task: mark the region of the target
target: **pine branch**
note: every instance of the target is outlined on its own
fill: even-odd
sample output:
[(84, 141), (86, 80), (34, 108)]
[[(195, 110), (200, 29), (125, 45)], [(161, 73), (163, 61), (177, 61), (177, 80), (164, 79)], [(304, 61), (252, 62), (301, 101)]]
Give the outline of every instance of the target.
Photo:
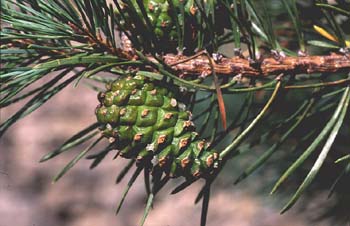
[[(350, 72), (350, 54), (345, 55), (337, 54), (333, 54), (328, 56), (313, 56), (293, 57), (267, 58), (262, 60), (257, 67), (252, 64), (250, 60), (238, 57), (230, 58), (222, 58), (214, 64), (214, 71), (219, 74), (235, 76), (236, 75), (256, 77), (275, 75), (282, 73), (287, 74), (304, 74), (319, 73)], [(164, 55), (164, 61), (174, 69), (180, 72), (182, 76), (191, 75), (195, 74), (204, 76), (212, 74), (208, 58), (204, 56), (198, 56), (194, 58), (190, 57), (174, 55)]]
[[(274, 135), (279, 136), (278, 141), (250, 166), (240, 179), (249, 175), (269, 159), (276, 150), (295, 134), (300, 134), (299, 128), (303, 127), (301, 143), (310, 143), (310, 147), (304, 153), (312, 152), (325, 141), (319, 159), (290, 203), (294, 203), (313, 180), (324, 161), (349, 112), (350, 56), (348, 38), (335, 18), (335, 14), (350, 16), (344, 9), (326, 4), (317, 4), (326, 19), (318, 26), (312, 26), (318, 36), (322, 36), (327, 40), (311, 37), (318, 40), (305, 40), (307, 31), (296, 1), (282, 1), (285, 10), (273, 15), (269, 12), (269, 3), (250, 0), (179, 1), (166, 0), (169, 6), (162, 16), (170, 16), (173, 20), (169, 30), (162, 30), (162, 23), (156, 24), (149, 17), (153, 10), (139, 0), (115, 0), (113, 5), (104, 0), (60, 0), (12, 0), (0, 3), (3, 11), (1, 18), (5, 25), (1, 32), (1, 92), (0, 107), (7, 107), (28, 97), (32, 97), (21, 109), (0, 125), (0, 137), (12, 125), (38, 108), (71, 83), (77, 84), (83, 79), (93, 82), (106, 83), (112, 78), (97, 75), (100, 71), (110, 72), (115, 75), (143, 75), (162, 82), (163, 86), (186, 91), (190, 99), (186, 102), (195, 113), (197, 103), (208, 104), (192, 120), (201, 124), (200, 129), (212, 144), (208, 147), (223, 151), (217, 154), (223, 159), (217, 168), (205, 177), (207, 184), (198, 197), (203, 197), (202, 225), (206, 222), (209, 198), (209, 188), (227, 161), (245, 151), (240, 145), (247, 140), (250, 148), (255, 141), (249, 140), (255, 132), (263, 135), (256, 143), (261, 144)], [(71, 138), (60, 147), (42, 158), (42, 162), (50, 159), (88, 141), (98, 134), (98, 124), (94, 123)], [(157, 164), (152, 172), (144, 171), (149, 198), (143, 221), (148, 214), (155, 195), (169, 179), (169, 174), (162, 178), (163, 171), (157, 171)], [(274, 27), (277, 14), (290, 19), (293, 27), (295, 33), (284, 35), (279, 34)], [(289, 100), (287, 96), (295, 94), (306, 103), (295, 109), (291, 106), (288, 117), (276, 109)], [(338, 50), (330, 55), (323, 55), (318, 52), (313, 56), (305, 54), (306, 44)], [(96, 167), (115, 146), (110, 145), (86, 158), (94, 159), (90, 168)], [(59, 174), (58, 179), (99, 142), (100, 137), (71, 161)], [(235, 118), (225, 114), (225, 97), (239, 101)], [(229, 20), (225, 20), (225, 31), (217, 32), (216, 4)], [(217, 53), (219, 47), (226, 43), (234, 43), (233, 57), (229, 58)], [(52, 72), (60, 72), (43, 86), (32, 88), (33, 84)], [(327, 116), (336, 109), (341, 109), (341, 118), (336, 113), (326, 131), (321, 129), (327, 122)], [(117, 178), (118, 183), (138, 161), (134, 157)], [(197, 177), (181, 184), (175, 188), (174, 193), (181, 191), (196, 181)], [(157, 36), (155, 26), (160, 31), (176, 31), (174, 36)], [(322, 116), (322, 121), (313, 129), (305, 123)], [(186, 23), (190, 16), (197, 28), (188, 33)], [(345, 154), (336, 161), (348, 162), (350, 156)], [(259, 104), (256, 99), (262, 93), (267, 96)], [(271, 53), (260, 56), (260, 47)], [(97, 85), (89, 84), (94, 90), (102, 91)], [(195, 96), (202, 91), (208, 92), (204, 97)], [(173, 46), (168, 48), (167, 44), (179, 47), (177, 56)], [(116, 35), (122, 34), (120, 48)], [(297, 159), (290, 167), (302, 165)], [(219, 146), (226, 140), (231, 142), (225, 147)], [(153, 188), (147, 183), (152, 174)], [(242, 54), (243, 47), (249, 53), (249, 57)], [(223, 128), (219, 126), (220, 112), (223, 123)], [(188, 46), (190, 50), (185, 52), (182, 48)], [(281, 38), (285, 40), (288, 45), (283, 45)], [(128, 4), (129, 8), (122, 8), (123, 4)], [(115, 156), (119, 156), (122, 150), (118, 150)], [(340, 101), (340, 93), (345, 101)], [(170, 10), (172, 15), (166, 15)], [(300, 154), (300, 158), (307, 154)], [(313, 74), (296, 76), (300, 74)]]
[[(281, 73), (286, 74), (302, 74), (325, 73), (348, 72), (350, 71), (350, 52), (347, 48), (344, 53), (333, 53), (327, 56), (300, 56), (292, 57), (277, 53), (276, 57), (270, 57), (257, 61), (253, 61), (249, 59), (239, 56), (231, 58), (227, 58), (219, 54), (213, 54), (213, 58), (208, 58), (206, 51), (202, 51), (192, 56), (177, 55), (171, 54), (166, 54), (162, 56), (163, 61), (171, 68), (178, 72), (180, 77), (193, 76), (195, 75), (203, 77), (210, 75), (214, 72), (218, 74), (232, 76), (239, 75), (245, 77), (264, 77), (272, 75), (277, 75)], [(109, 52), (116, 54), (122, 58), (126, 58), (130, 60), (135, 60), (139, 58), (135, 53), (130, 42), (124, 34), (122, 38), (123, 47), (117, 51), (110, 49)], [(151, 56), (146, 55), (149, 61), (156, 63), (158, 60)], [(96, 45), (107, 42), (102, 39)]]

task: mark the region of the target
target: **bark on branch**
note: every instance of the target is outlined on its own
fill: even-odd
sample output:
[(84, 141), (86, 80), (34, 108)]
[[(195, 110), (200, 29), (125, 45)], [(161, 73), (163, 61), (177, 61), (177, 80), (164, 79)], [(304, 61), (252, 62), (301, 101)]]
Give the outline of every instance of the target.
[(239, 74), (243, 76), (263, 76), (274, 75), (282, 73), (290, 73), (297, 74), (306, 73), (308, 74), (313, 73), (336, 72), (344, 71), (345, 72), (350, 72), (350, 56), (342, 54), (333, 54), (326, 56), (315, 56), (293, 57), (281, 57), (278, 59), (272, 58), (266, 58), (256, 66), (253, 66), (248, 59), (239, 57), (227, 58), (223, 58), (218, 61), (209, 60), (207, 56), (203, 55), (194, 58), (183, 56), (168, 54), (163, 57), (165, 62), (170, 65), (172, 65), (172, 68), (180, 72), (184, 76), (191, 74), (202, 75), (206, 75), (211, 73), (211, 69), (210, 62), (212, 62), (216, 73), (226, 75), (230, 75), (234, 76)]
[[(241, 57), (237, 57), (229, 58), (221, 57), (215, 60), (209, 57), (205, 54), (198, 54), (194, 56), (188, 56), (169, 54), (163, 55), (163, 60), (175, 70), (179, 72), (180, 76), (195, 75), (205, 76), (211, 74), (212, 65), (217, 74), (232, 76), (239, 75), (249, 77), (265, 76), (281, 74), (300, 74), (304, 73), (308, 74), (315, 73), (319, 73), (350, 72), (350, 54), (348, 50), (343, 54), (334, 53), (324, 56), (309, 56), (287, 57), (282, 56), (266, 58), (257, 63), (253, 63), (248, 59)], [(118, 51), (120, 56), (132, 60), (137, 58), (133, 50), (131, 42), (124, 34), (121, 41), (123, 48)], [(150, 61), (156, 62), (155, 58), (149, 57)]]
[[(310, 56), (288, 57), (280, 56), (276, 58), (272, 57), (266, 58), (257, 63), (253, 63), (248, 59), (241, 57), (226, 58), (224, 57), (215, 60), (209, 57), (205, 54), (199, 54), (195, 56), (188, 56), (169, 54), (163, 56), (164, 61), (174, 69), (179, 72), (180, 76), (193, 75), (198, 75), (205, 76), (212, 73), (212, 66), (217, 74), (233, 76), (238, 75), (251, 77), (275, 75), (283, 73), (286, 74), (300, 74), (305, 73), (309, 74), (314, 73), (331, 73), (343, 71), (346, 72), (350, 72), (350, 54), (348, 50), (343, 54), (332, 53), (331, 55), (323, 56)], [(130, 41), (125, 35), (122, 35), (121, 42), (123, 48), (112, 48), (112, 46), (100, 36), (97, 40), (91, 38), (91, 36), (87, 30), (82, 31), (71, 24), (69, 25), (79, 34), (86, 35), (90, 44), (95, 44), (106, 49), (106, 51), (118, 56), (132, 60), (138, 59), (137, 58)], [(156, 62), (155, 58), (149, 57), (150, 61)]]

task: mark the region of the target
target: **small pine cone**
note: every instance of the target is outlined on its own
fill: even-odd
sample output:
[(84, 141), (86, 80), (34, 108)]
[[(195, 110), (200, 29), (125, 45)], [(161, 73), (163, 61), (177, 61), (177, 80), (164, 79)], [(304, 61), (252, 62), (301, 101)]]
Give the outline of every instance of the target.
[(127, 77), (119, 79), (107, 85), (107, 91), (98, 95), (100, 104), (96, 109), (97, 120), (101, 125), (102, 134), (119, 150), (122, 157), (130, 159), (136, 159), (138, 164), (144, 164), (160, 170), (171, 177), (183, 176), (187, 178), (193, 178), (204, 177), (210, 174), (219, 164), (219, 155), (216, 151), (207, 149), (207, 143), (203, 140), (199, 139), (198, 133), (196, 133), (194, 124), (191, 120), (191, 113), (180, 108), (178, 102), (174, 97), (174, 93), (163, 87), (159, 86), (156, 82), (142, 76), (138, 75), (134, 77)]
[[(178, 44), (178, 36), (174, 15), (177, 15), (180, 19), (181, 12), (179, 0), (172, 0), (173, 8), (168, 2), (168, 0), (144, 0), (143, 5), (148, 19), (152, 27), (157, 39), (157, 44), (160, 48), (162, 52), (175, 52)], [(139, 6), (136, 0), (131, 0), (132, 6), (128, 5), (126, 1), (120, 0), (118, 1), (121, 6), (121, 11), (116, 10), (115, 14), (123, 26), (124, 30), (131, 31), (136, 38), (136, 36), (144, 42), (151, 37), (149, 34), (144, 34), (144, 26), (148, 23), (143, 19), (138, 19), (143, 17), (142, 11)], [(198, 19), (199, 10), (194, 0), (183, 0), (184, 14), (185, 19), (184, 24), (184, 28), (185, 32), (184, 36), (184, 46), (188, 52), (192, 52), (196, 49), (198, 41), (197, 37), (201, 24)], [(224, 6), (214, 1), (213, 4), (215, 4), (214, 8), (215, 22), (219, 26), (214, 26), (215, 32), (219, 34), (223, 34), (225, 28), (231, 28), (229, 14)], [(206, 33), (208, 33), (205, 37), (209, 36), (209, 29)], [(205, 4), (202, 8), (207, 8)]]

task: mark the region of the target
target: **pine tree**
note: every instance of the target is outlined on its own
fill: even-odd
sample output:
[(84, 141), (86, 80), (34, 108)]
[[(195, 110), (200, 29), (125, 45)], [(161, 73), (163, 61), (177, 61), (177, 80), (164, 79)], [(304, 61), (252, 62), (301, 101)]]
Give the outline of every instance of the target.
[[(76, 155), (54, 179), (58, 180), (83, 157), (92, 160), (92, 169), (100, 164), (109, 152), (115, 152), (117, 158), (129, 158), (130, 162), (117, 178), (121, 181), (134, 164), (137, 168), (130, 179), (118, 207), (118, 212), (133, 182), (143, 171), (148, 195), (148, 200), (140, 226), (144, 223), (155, 196), (171, 178), (181, 177), (185, 180), (171, 192), (178, 193), (198, 180), (206, 181), (195, 202), (203, 200), (201, 225), (205, 225), (210, 197), (210, 188), (227, 163), (257, 145), (265, 144), (271, 146), (246, 167), (235, 183), (242, 181), (261, 167), (280, 150), (282, 145), (296, 139), (297, 144), (286, 149), (280, 161), (289, 160), (282, 167), (284, 171), (270, 193), (274, 193), (290, 176), (307, 166), (308, 171), (300, 184), (281, 212), (288, 211), (316, 179), (321, 167), (329, 160), (342, 169), (330, 189), (332, 193), (340, 181), (349, 180), (350, 164), (349, 142), (350, 62), (350, 19), (350, 2), (341, 0), (329, 2), (322, 0), (313, 1), (201, 0), (116, 0), (112, 1), (100, 0), (11, 0), (1, 2), (1, 109), (29, 99), (19, 110), (0, 124), (0, 137), (12, 125), (39, 108), (56, 94), (69, 85), (86, 85), (98, 94), (100, 105), (95, 109), (97, 120), (75, 134), (62, 145), (42, 158), (43, 162), (85, 143), (92, 142), (88, 147)], [(106, 142), (105, 148), (93, 154), (86, 156), (99, 142)], [(52, 78), (42, 86), (31, 89), (33, 84), (46, 77)], [(345, 142), (345, 150), (336, 146), (339, 140)], [(313, 158), (311, 166), (307, 163)], [(107, 72), (114, 76), (105, 76)]]

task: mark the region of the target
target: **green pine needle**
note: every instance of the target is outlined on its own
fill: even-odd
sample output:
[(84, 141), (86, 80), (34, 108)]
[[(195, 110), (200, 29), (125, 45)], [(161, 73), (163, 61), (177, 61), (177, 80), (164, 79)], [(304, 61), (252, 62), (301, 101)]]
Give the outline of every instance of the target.
[(135, 162), (134, 158), (133, 160), (132, 158), (119, 174), (116, 179), (116, 184), (120, 183), (123, 179), (125, 176), (129, 171), (134, 164)]
[(331, 148), (340, 129), (342, 125), (349, 106), (350, 96), (350, 86), (345, 91), (343, 96), (334, 115), (331, 120), (335, 118), (335, 124), (330, 124), (332, 128), (326, 142), (323, 147), (316, 161), (306, 177), (293, 196), (283, 208), (281, 211), (282, 214), (292, 207), (305, 190), (312, 182), (316, 176), (324, 162)]
[(139, 225), (139, 226), (143, 226), (151, 208), (153, 203), (154, 195), (153, 193), (150, 193), (148, 197), (147, 203), (145, 209), (144, 208), (144, 213)]
[(274, 186), (270, 194), (273, 194), (287, 178), (299, 168), (304, 162), (316, 149), (321, 143), (329, 134), (336, 124), (336, 123), (340, 123), (339, 118), (341, 115), (342, 109), (346, 102), (345, 103), (348, 94), (349, 96), (349, 88), (347, 88), (344, 92), (341, 100), (338, 105), (337, 109), (334, 112), (331, 118), (327, 124), (323, 129), (321, 132), (308, 148), (303, 153), (285, 172), (279, 179)]
[(90, 151), (91, 151), (93, 147), (97, 145), (103, 138), (104, 137), (100, 137), (92, 143), (85, 149), (82, 151), (66, 165), (54, 178), (53, 180), (54, 184), (56, 182), (69, 170), (82, 158)]
[(309, 112), (314, 103), (315, 99), (311, 99), (305, 109), (295, 123), (291, 125), (285, 133), (281, 136), (280, 140), (275, 143), (262, 155), (249, 167), (242, 173), (234, 183), (236, 184), (238, 183), (247, 177), (266, 162), (278, 149), (283, 143), (293, 132), (300, 124), (304, 119)]
[(143, 169), (143, 167), (137, 167), (137, 168), (132, 176), (129, 181), (122, 195), (122, 197), (120, 201), (117, 206), (116, 213), (116, 215), (120, 212), (121, 208), (128, 193), (133, 184)]
[(98, 131), (92, 132), (94, 130), (98, 127), (98, 123), (94, 123), (81, 131), (74, 135), (62, 144), (60, 147), (45, 155), (40, 159), (40, 163), (48, 160), (66, 151), (70, 150), (70, 149), (79, 145), (87, 141), (98, 134), (99, 133)]

